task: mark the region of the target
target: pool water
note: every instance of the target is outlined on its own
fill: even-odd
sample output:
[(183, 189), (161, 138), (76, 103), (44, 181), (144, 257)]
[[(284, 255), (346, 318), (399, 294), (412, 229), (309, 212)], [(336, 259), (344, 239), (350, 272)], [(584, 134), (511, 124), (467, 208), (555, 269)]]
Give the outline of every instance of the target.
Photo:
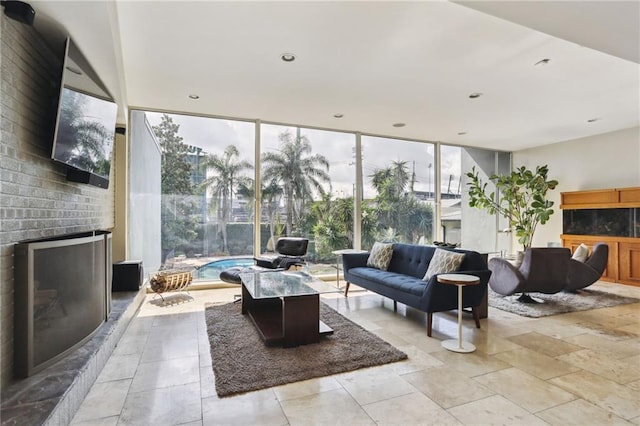
[(254, 265), (254, 261), (253, 258), (230, 258), (228, 259), (224, 259), (213, 261), (203, 265), (197, 270), (194, 273), (194, 279), (199, 280), (219, 280), (220, 272), (231, 267), (248, 267)]

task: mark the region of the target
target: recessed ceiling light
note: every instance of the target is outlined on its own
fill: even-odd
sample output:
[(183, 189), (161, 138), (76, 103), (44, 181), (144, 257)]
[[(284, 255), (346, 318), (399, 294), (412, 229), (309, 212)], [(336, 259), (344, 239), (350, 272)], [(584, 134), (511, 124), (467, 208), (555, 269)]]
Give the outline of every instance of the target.
[(334, 118), (338, 118), (339, 119), (344, 117), (344, 114), (340, 113), (337, 113), (333, 115)]
[(550, 63), (550, 59), (548, 58), (546, 58), (539, 61), (534, 64), (535, 67), (542, 67), (547, 65)]
[(459, 132), (456, 134), (461, 135), (465, 135), (468, 133), (466, 132), (462, 131), (464, 132)]
[(474, 99), (478, 98), (483, 95), (482, 93), (478, 92), (474, 92), (469, 95), (469, 98)]
[(296, 56), (294, 54), (290, 53), (285, 53), (281, 55), (281, 59), (285, 62), (292, 62), (296, 60)]
[(394, 122), (393, 127), (400, 128), (405, 126), (407, 124), (403, 123), (395, 123)]
[(190, 94), (189, 96), (188, 94), (189, 99), (196, 100), (200, 98), (198, 95), (194, 94)]
[(592, 123), (601, 120), (598, 118), (592, 118), (587, 120), (588, 123)]

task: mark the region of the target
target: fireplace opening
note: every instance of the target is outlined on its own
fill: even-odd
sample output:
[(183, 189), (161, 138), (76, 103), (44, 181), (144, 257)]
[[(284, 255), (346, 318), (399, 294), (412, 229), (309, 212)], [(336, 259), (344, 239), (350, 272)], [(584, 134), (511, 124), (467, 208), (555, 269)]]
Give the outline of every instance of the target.
[(111, 304), (111, 233), (102, 230), (89, 233), (71, 235), (50, 239), (30, 241), (16, 244), (14, 255), (14, 361), (16, 377), (27, 377), (43, 369), (62, 358), (91, 338), (108, 316)]

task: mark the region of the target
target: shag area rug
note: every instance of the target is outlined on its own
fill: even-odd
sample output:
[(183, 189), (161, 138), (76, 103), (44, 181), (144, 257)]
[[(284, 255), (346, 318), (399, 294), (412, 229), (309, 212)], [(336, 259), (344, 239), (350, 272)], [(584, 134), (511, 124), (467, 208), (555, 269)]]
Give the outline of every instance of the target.
[(320, 343), (300, 346), (293, 348), (269, 347), (265, 346), (253, 324), (249, 318), (241, 314), (241, 307), (238, 302), (222, 305), (206, 305), (205, 313), (215, 379), (216, 393), (221, 397), (318, 377), (394, 362), (407, 359), (407, 355), (380, 338), (362, 328), (323, 303), (320, 307), (320, 319), (335, 330), (333, 334), (322, 338)]
[(529, 293), (530, 296), (544, 301), (544, 303), (536, 304), (528, 304), (517, 301), (519, 294), (511, 296), (503, 296), (493, 291), (489, 288), (489, 298), (488, 303), (491, 307), (523, 316), (528, 317), (536, 318), (564, 313), (588, 310), (640, 302), (640, 299), (622, 296), (597, 290), (584, 289), (575, 293), (561, 292), (555, 294)]

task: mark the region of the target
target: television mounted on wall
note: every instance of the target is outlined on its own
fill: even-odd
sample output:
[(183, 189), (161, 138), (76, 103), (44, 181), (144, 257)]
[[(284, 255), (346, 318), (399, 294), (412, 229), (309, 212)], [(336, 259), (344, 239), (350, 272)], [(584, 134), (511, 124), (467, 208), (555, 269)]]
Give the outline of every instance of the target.
[(65, 51), (61, 84), (56, 117), (52, 155), (53, 160), (67, 165), (67, 180), (84, 183), (104, 188), (108, 188), (117, 116), (117, 105), (93, 69), (72, 40), (67, 38), (65, 44)]

